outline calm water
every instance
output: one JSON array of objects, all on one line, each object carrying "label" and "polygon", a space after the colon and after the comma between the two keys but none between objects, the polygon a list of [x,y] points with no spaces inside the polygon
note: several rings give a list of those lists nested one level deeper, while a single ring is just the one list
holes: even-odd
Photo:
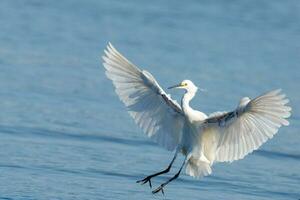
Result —
[{"label": "calm water", "polygon": [[[152,1],[92,0],[84,1],[66,0],[62,1],[14,0],[0,0],[0,195],[0,199],[90,199],[276,199],[300,199],[300,96],[299,92],[300,76],[300,1],[217,1]],[[151,173],[164,168],[169,162],[173,155],[148,140],[134,124],[115,94],[111,83],[104,75],[104,70],[100,63],[103,50],[108,41],[112,42],[117,48],[138,65],[152,72],[164,88],[187,78],[192,80],[199,86],[209,91],[205,93],[199,93],[193,102],[193,107],[208,113],[219,110],[232,110],[243,95],[253,97],[271,89],[282,88],[290,99],[293,110],[290,126],[282,128],[278,134],[258,150],[244,159],[230,164],[219,164],[214,166],[213,175],[199,180],[183,175],[176,181],[167,186],[165,198],[160,195],[153,196],[147,186],[139,186],[135,181]],[[168,175],[153,180],[155,186],[167,179]],[[180,99],[181,92],[171,92],[174,98]],[[181,165],[178,160],[172,173]]]}]

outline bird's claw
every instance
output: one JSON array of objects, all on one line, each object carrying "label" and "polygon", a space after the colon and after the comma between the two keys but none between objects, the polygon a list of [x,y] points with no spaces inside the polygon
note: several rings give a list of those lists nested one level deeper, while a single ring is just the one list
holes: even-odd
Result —
[{"label": "bird's claw", "polygon": [[147,177],[141,180],[136,181],[137,183],[141,183],[143,185],[148,182],[149,182],[150,189],[151,187],[152,189],[151,178],[152,177]]},{"label": "bird's claw", "polygon": [[154,194],[155,194],[159,192],[160,190],[164,196],[164,190],[163,189],[164,185],[163,184],[161,185],[160,186],[151,192]]}]

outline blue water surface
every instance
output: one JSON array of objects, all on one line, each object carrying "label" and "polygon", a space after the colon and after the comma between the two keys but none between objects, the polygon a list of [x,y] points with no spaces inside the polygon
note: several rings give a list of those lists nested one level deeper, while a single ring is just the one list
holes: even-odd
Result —
[{"label": "blue water surface", "polygon": [[[226,0],[216,1],[180,1],[66,0],[0,0],[0,199],[12,200],[75,199],[204,199],[239,199],[248,200],[287,199],[296,200],[300,198],[300,62],[300,0],[281,1],[277,0],[230,1]],[[139,186],[135,181],[166,167],[174,154],[155,145],[137,128],[114,92],[111,82],[105,77],[101,57],[108,40],[137,65],[151,72],[164,88],[185,79],[192,79],[197,86],[208,89],[206,93],[199,92],[191,106],[207,113],[235,108],[240,98],[244,96],[254,97],[271,89],[282,88],[289,98],[293,111],[289,126],[281,128],[275,137],[245,159],[228,164],[215,164],[212,176],[197,180],[184,174],[165,188],[166,195],[152,195],[148,186]],[[153,185],[157,186],[173,174],[180,167],[181,157],[170,174],[153,179]],[[172,90],[172,96],[178,100],[183,93]]]}]

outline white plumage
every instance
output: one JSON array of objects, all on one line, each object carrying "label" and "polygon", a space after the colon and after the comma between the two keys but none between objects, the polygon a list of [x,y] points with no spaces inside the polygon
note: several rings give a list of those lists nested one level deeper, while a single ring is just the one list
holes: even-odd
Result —
[{"label": "white plumage", "polygon": [[[149,72],[140,69],[129,61],[123,56],[109,43],[103,57],[107,77],[112,80],[118,95],[127,108],[129,113],[133,118],[138,126],[151,138],[163,147],[170,151],[177,150],[169,168],[171,167],[179,151],[186,156],[186,159],[177,175],[178,176],[183,166],[186,164],[186,173],[194,177],[200,177],[208,175],[212,173],[211,166],[216,162],[231,162],[235,160],[241,159],[248,154],[257,149],[265,142],[274,136],[282,125],[286,126],[290,123],[286,120],[290,115],[291,108],[287,106],[288,100],[280,90],[275,90],[264,94],[251,100],[247,97],[242,98],[235,110],[230,112],[218,112],[207,115],[190,107],[189,102],[195,95],[198,89],[190,80],[185,80],[173,87],[183,89],[186,91],[183,97],[180,106],[176,101],[171,99],[159,85],[155,79]],[[151,175],[140,181],[144,183],[149,182],[151,187],[151,178],[169,171],[167,169],[162,172]],[[172,178],[168,181],[152,192],[163,191],[163,187],[169,182],[176,178]]]},{"label": "white plumage", "polygon": [[106,72],[107,77],[111,79],[116,89],[116,92],[127,108],[129,113],[133,118],[137,124],[149,137],[153,139],[162,146],[171,151],[175,149],[179,143],[183,125],[184,117],[181,112],[181,109],[177,102],[172,100],[163,90],[158,84],[152,75],[148,72],[144,70],[141,70],[128,61],[128,60],[115,50],[113,46],[109,45],[105,51],[106,56],[103,57],[105,62],[103,64],[107,71]]}]

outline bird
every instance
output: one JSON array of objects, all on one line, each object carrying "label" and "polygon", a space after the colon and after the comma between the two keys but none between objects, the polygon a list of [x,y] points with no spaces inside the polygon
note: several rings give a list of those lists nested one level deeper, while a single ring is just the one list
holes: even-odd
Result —
[{"label": "bird", "polygon": [[177,173],[151,192],[154,194],[160,192],[164,193],[164,187],[172,181],[178,178],[185,165],[186,174],[199,179],[212,173],[212,165],[219,162],[232,162],[236,160],[242,159],[248,154],[256,150],[264,143],[275,135],[281,126],[289,126],[288,118],[290,117],[292,108],[287,105],[289,101],[280,89],[272,90],[254,98],[244,97],[239,101],[235,109],[228,112],[215,112],[208,115],[191,107],[190,102],[196,94],[199,89],[191,80],[185,80],[167,89],[179,89],[184,90],[184,94],[181,100],[180,104],[165,92],[151,73],[138,67],[132,63],[113,47],[109,42],[102,57],[106,75],[112,82],[115,88],[116,93],[125,105],[130,115],[138,126],[142,129],[144,133],[159,145],[167,150],[175,152],[170,164],[163,170],[145,177],[137,182],[142,184],[149,183],[150,189],[152,187],[151,179],[162,174],[168,173],[172,167],[179,153],[185,157]]}]

